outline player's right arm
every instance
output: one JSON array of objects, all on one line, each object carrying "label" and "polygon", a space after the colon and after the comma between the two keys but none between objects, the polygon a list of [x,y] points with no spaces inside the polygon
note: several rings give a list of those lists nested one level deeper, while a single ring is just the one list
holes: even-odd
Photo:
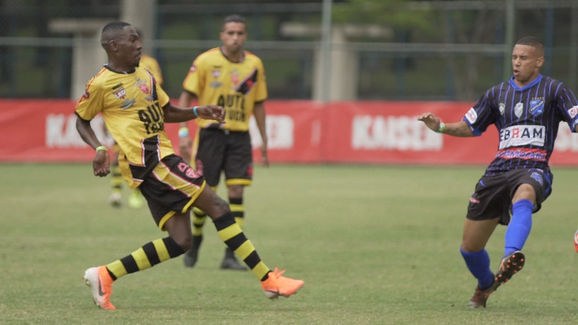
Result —
[{"label": "player's right arm", "polygon": [[93,171],[95,176],[104,177],[110,173],[110,167],[109,154],[108,150],[104,150],[96,149],[103,147],[103,146],[96,136],[96,135],[90,124],[90,121],[83,120],[83,119],[77,116],[76,128],[83,141],[93,148],[96,152],[95,156],[93,160]]},{"label": "player's right arm", "polygon": [[468,124],[463,120],[458,122],[450,123],[443,123],[440,118],[433,114],[428,112],[421,115],[418,120],[423,122],[428,128],[436,132],[442,133],[458,137],[470,137],[475,136]]}]

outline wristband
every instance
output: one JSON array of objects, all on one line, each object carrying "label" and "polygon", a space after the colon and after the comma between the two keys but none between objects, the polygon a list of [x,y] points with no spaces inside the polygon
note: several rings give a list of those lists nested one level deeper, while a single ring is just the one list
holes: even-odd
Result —
[{"label": "wristband", "polygon": [[96,148],[95,149],[96,152],[101,151],[108,151],[108,148],[105,146],[99,146]]},{"label": "wristband", "polygon": [[179,137],[185,137],[189,135],[189,129],[186,127],[181,127],[180,129],[179,127],[178,133]]},{"label": "wristband", "polygon": [[438,131],[435,132],[439,133],[443,133],[445,131],[446,127],[445,123],[444,122],[440,122],[440,125]]},{"label": "wristband", "polygon": [[193,109],[193,111],[196,117],[198,117],[198,113],[197,109],[198,111],[198,106],[194,106]]}]

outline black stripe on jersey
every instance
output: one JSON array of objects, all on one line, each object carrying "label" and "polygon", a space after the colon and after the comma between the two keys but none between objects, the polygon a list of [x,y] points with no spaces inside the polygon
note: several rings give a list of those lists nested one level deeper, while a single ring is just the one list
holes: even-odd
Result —
[{"label": "black stripe on jersey", "polygon": [[144,179],[147,174],[151,172],[160,160],[159,145],[159,140],[158,135],[145,139],[142,143],[144,166],[140,166],[130,165],[131,172],[134,178],[139,179]]},{"label": "black stripe on jersey", "polygon": [[236,91],[241,93],[244,95],[248,93],[257,81],[257,74],[258,70],[254,69],[253,71],[248,77],[243,80],[239,87],[237,87]]}]

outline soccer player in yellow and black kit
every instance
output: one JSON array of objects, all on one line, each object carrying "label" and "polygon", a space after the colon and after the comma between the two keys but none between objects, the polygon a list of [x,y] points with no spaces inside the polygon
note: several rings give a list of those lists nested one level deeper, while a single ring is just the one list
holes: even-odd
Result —
[{"label": "soccer player in yellow and black kit", "polygon": [[[252,183],[252,150],[249,129],[249,118],[254,115],[263,143],[261,150],[263,163],[268,167],[267,150],[266,117],[264,103],[267,97],[267,89],[263,64],[257,56],[242,49],[247,36],[245,19],[237,14],[225,17],[220,36],[223,46],[206,51],[197,57],[183,83],[183,91],[179,100],[179,105],[188,106],[195,97],[201,105],[213,104],[224,107],[226,111],[226,120],[224,124],[204,119],[197,119],[198,127],[194,145],[191,144],[186,123],[182,123],[179,132],[181,155],[186,158],[191,156],[191,147],[193,164],[202,172],[208,184],[215,190],[219,182],[221,172],[224,172],[228,193],[229,202],[233,215],[238,223],[243,224],[244,216],[243,196],[244,188]],[[205,212],[199,209],[193,209],[193,243],[191,249],[185,255],[184,262],[186,267],[193,267],[197,261],[199,248],[203,238],[202,230],[206,217]],[[236,260],[233,252],[227,247],[220,269],[244,270],[245,268]]]},{"label": "soccer player in yellow and black kit", "polygon": [[191,247],[191,231],[189,211],[193,206],[203,209],[212,218],[219,236],[246,264],[260,281],[266,296],[270,298],[293,295],[305,282],[281,276],[283,272],[276,268],[273,272],[262,262],[257,252],[231,214],[228,204],[213,192],[200,174],[180,157],[174,154],[173,148],[164,130],[164,123],[181,122],[199,117],[224,122],[224,108],[214,105],[206,105],[189,108],[178,107],[170,104],[168,96],[148,71],[138,66],[142,50],[142,42],[134,27],[125,22],[112,22],[102,29],[101,42],[108,55],[108,64],[88,83],[85,93],[76,106],[77,121],[76,126],[81,138],[94,149],[93,170],[95,176],[106,176],[110,171],[108,149],[101,144],[90,125],[90,120],[101,113],[108,129],[120,147],[120,164],[122,174],[132,187],[138,187],[146,199],[153,218],[161,230],[169,232],[167,237],[151,241],[124,257],[102,266],[86,269],[84,276],[85,283],[90,287],[94,302],[103,309],[115,309],[110,300],[113,281],[128,274],[147,269],[159,263],[181,255]]},{"label": "soccer player in yellow and black kit", "polygon": [[[114,207],[118,207],[122,206],[122,189],[123,179],[121,174],[118,160],[119,150],[119,146],[115,143],[113,147],[113,158],[111,164],[111,177],[110,181],[111,187],[111,193],[109,197],[109,203]],[[158,62],[155,58],[145,54],[142,54],[140,59],[139,66],[144,68],[150,72],[154,76],[156,83],[160,86],[162,86],[163,80],[162,71]],[[130,196],[128,198],[128,206],[134,208],[140,208],[145,204],[144,199],[137,188],[131,190]],[[137,31],[142,40],[142,33],[137,28]],[[105,131],[108,132],[105,126]]]}]

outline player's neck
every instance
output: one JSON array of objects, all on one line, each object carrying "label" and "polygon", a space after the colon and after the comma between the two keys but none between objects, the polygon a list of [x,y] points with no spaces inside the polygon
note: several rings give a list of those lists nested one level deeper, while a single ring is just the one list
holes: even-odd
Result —
[{"label": "player's neck", "polygon": [[226,59],[234,63],[239,63],[243,61],[245,57],[245,55],[244,50],[241,50],[236,53],[228,53],[224,47],[221,47],[221,52]]},{"label": "player's neck", "polygon": [[115,64],[112,62],[108,62],[110,63],[105,64],[105,67],[114,72],[119,73],[127,74],[131,73],[135,71],[135,67],[134,66],[124,65]]}]

